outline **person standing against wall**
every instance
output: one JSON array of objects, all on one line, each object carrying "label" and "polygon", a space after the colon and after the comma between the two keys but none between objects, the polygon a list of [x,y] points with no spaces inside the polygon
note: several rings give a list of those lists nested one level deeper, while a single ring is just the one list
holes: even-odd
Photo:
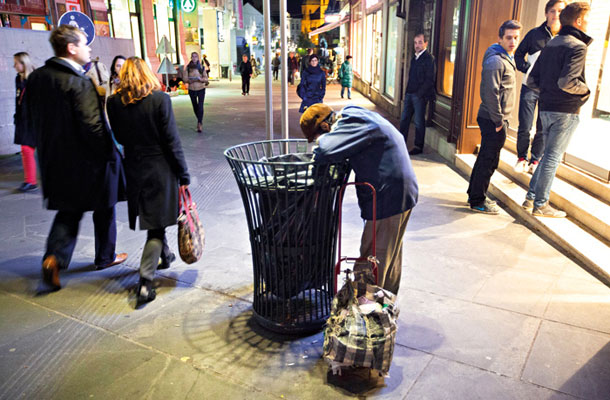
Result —
[{"label": "person standing against wall", "polygon": [[528,32],[519,45],[515,53],[515,62],[518,70],[525,74],[520,94],[519,105],[519,122],[517,140],[517,146],[518,160],[514,168],[517,173],[529,172],[533,174],[540,161],[544,147],[544,141],[540,117],[536,118],[536,132],[531,145],[531,156],[528,164],[528,158],[530,147],[530,133],[534,120],[536,107],[540,93],[529,88],[526,82],[529,74],[539,56],[541,51],[552,38],[557,35],[561,27],[560,18],[561,11],[565,8],[566,4],[565,0],[551,0],[546,3],[545,10],[546,21]]},{"label": "person standing against wall", "polygon": [[28,53],[24,52],[14,53],[14,67],[17,73],[15,80],[16,96],[16,102],[14,118],[15,131],[14,142],[16,144],[21,145],[21,153],[24,172],[24,180],[17,190],[21,192],[28,192],[37,190],[37,173],[36,162],[34,154],[36,145],[36,139],[34,134],[28,127],[27,123],[28,119],[24,101],[26,92],[26,86],[29,75],[33,72],[35,68]]},{"label": "person standing against wall", "polygon": [[481,104],[478,113],[477,119],[481,132],[481,146],[472,171],[468,191],[468,202],[472,211],[494,215],[499,213],[499,207],[485,196],[492,176],[499,164],[500,154],[505,142],[508,129],[508,120],[513,110],[515,101],[516,69],[513,54],[519,42],[522,25],[516,20],[508,20],[503,23],[499,30],[499,42],[490,46],[484,54],[480,88]]},{"label": "person standing against wall", "polygon": [[407,86],[405,96],[404,107],[400,123],[400,131],[403,135],[406,143],[408,136],[409,130],[412,117],[415,116],[415,125],[416,131],[414,147],[408,154],[413,155],[422,154],[425,141],[425,115],[427,102],[435,98],[435,91],[434,87],[436,74],[434,57],[427,50],[428,41],[423,33],[418,33],[414,39],[414,47],[415,53],[411,61]]}]

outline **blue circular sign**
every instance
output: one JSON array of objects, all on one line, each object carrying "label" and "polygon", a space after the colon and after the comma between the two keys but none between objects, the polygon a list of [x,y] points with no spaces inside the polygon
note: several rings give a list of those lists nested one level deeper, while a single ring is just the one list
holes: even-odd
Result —
[{"label": "blue circular sign", "polygon": [[81,12],[77,11],[70,11],[65,13],[59,18],[58,25],[69,25],[74,26],[80,29],[87,39],[87,45],[90,45],[93,41],[95,37],[95,27],[93,23],[89,17],[85,14]]}]

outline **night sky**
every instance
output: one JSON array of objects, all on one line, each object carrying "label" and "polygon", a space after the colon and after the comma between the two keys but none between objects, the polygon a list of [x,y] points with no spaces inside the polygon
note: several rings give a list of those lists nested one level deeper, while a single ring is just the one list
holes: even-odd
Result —
[{"label": "night sky", "polygon": [[[302,0],[287,0],[287,11],[292,15],[301,15],[301,6]],[[253,5],[256,8],[262,13],[262,0],[244,0],[244,4],[249,3]],[[279,14],[279,1],[275,0],[270,0],[272,11],[272,15]]]}]

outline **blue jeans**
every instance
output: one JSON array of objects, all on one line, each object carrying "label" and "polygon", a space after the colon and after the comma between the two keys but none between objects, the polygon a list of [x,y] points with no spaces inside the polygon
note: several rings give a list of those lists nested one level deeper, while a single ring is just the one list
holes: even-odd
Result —
[{"label": "blue jeans", "polygon": [[544,155],[539,165],[531,179],[528,192],[526,198],[530,200],[534,200],[534,207],[542,207],[549,199],[552,184],[556,171],[569,144],[574,132],[577,127],[579,122],[579,118],[578,114],[574,114],[555,112],[549,112],[541,111],[540,115],[543,128],[543,132],[545,144]]},{"label": "blue jeans", "polygon": [[420,149],[424,149],[425,133],[425,120],[426,100],[422,99],[413,93],[407,93],[405,96],[405,101],[400,123],[400,131],[403,135],[405,139],[405,143],[407,141],[409,128],[413,114],[415,117],[415,126],[416,130],[415,141],[414,145]]},{"label": "blue jeans", "polygon": [[[519,159],[528,159],[528,153],[530,142],[530,133],[534,119],[536,105],[538,102],[539,94],[525,85],[522,85],[520,96],[519,109],[519,122],[517,140],[517,151]],[[529,162],[538,161],[542,158],[544,147],[544,136],[542,133],[542,126],[539,114],[536,123],[536,133],[533,140],[531,150],[531,158]]]},{"label": "blue jeans", "polygon": [[342,86],[341,89],[341,98],[343,98],[344,94],[344,89],[347,89],[347,93],[348,99],[351,99],[351,89],[350,87],[346,87]]}]

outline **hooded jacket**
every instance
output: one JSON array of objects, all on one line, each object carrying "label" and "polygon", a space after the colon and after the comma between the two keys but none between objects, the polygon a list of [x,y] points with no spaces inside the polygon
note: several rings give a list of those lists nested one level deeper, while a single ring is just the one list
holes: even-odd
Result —
[{"label": "hooded jacket", "polygon": [[513,110],[515,102],[516,70],[516,66],[514,60],[508,54],[500,44],[494,44],[486,50],[483,60],[483,65],[480,90],[481,103],[477,117],[490,120],[498,127],[502,126],[504,121],[508,119]]},{"label": "hooded jacket", "polygon": [[592,38],[573,26],[564,26],[556,37],[551,40],[543,50],[528,79],[527,86],[540,91],[539,106],[540,111],[571,113],[577,114],[582,106],[589,98],[590,92],[585,80],[585,68],[587,49],[588,45],[592,42]]},{"label": "hooded jacket", "polygon": [[[356,182],[369,182],[376,190],[377,195],[376,218],[381,219],[390,217],[414,208],[418,199],[418,183],[407,150],[403,135],[392,124],[375,112],[356,106],[347,106],[340,113],[339,118],[332,126],[331,131],[321,136],[318,141],[319,146],[314,149],[314,163],[338,162],[347,159],[356,176]],[[372,220],[373,198],[368,188],[357,186],[357,195],[362,219]]]}]

